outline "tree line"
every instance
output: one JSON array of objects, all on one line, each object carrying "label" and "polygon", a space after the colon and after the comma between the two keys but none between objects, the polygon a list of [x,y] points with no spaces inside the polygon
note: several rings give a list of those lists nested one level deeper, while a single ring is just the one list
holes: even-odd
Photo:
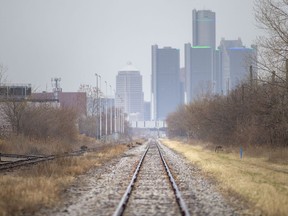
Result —
[{"label": "tree line", "polygon": [[[2,121],[6,123],[9,131],[13,134],[20,135],[24,135],[30,139],[37,140],[58,139],[75,140],[77,133],[77,115],[75,111],[70,109],[64,108],[54,107],[50,105],[45,103],[36,105],[32,103],[25,101],[16,101],[9,100],[5,101],[2,101],[0,105],[0,110]],[[2,135],[7,135],[7,128],[0,128],[0,133],[2,129]]]},{"label": "tree line", "polygon": [[233,144],[237,145],[242,143],[261,145],[269,145],[288,146],[288,96],[286,88],[282,88],[277,85],[273,85],[273,83],[265,84],[250,85],[250,83],[244,83],[225,96],[217,95],[205,97],[190,104],[179,107],[177,111],[170,114],[167,118],[168,132],[169,136],[186,136],[190,138],[194,138],[224,144]]},{"label": "tree line", "polygon": [[168,135],[172,137],[177,136],[186,136],[189,138],[195,138],[223,144],[245,144],[261,145],[288,146],[288,35],[288,0],[255,0],[255,12],[258,25],[267,34],[258,38],[257,46],[258,48],[258,58],[253,60],[257,63],[258,78],[254,80],[248,79],[241,84],[227,95],[210,95],[199,99],[190,104],[179,107],[178,110],[171,114],[167,117]]}]

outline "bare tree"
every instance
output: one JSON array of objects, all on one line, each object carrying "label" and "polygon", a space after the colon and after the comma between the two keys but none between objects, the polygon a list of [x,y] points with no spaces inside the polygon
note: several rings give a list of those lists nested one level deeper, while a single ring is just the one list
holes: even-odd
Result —
[{"label": "bare tree", "polygon": [[286,83],[288,76],[287,71],[288,47],[288,0],[255,0],[255,12],[256,20],[260,29],[264,31],[265,35],[258,38],[257,42],[258,48],[258,59],[257,64],[260,70],[267,72],[269,72],[265,74],[276,76],[279,81],[277,84],[283,87],[286,87]]},{"label": "bare tree", "polygon": [[6,83],[7,78],[6,73],[8,69],[7,67],[2,64],[0,64],[0,87],[5,81]]},{"label": "bare tree", "polygon": [[0,105],[1,112],[3,116],[2,117],[4,120],[6,122],[11,126],[12,132],[16,133],[18,135],[21,131],[21,121],[23,117],[23,115],[27,106],[27,102],[25,101],[20,102],[14,101],[7,101],[9,100],[1,102],[1,107]]},{"label": "bare tree", "polygon": [[80,85],[79,92],[86,92],[87,98],[87,109],[88,115],[95,116],[99,111],[100,103],[100,99],[103,95],[101,91],[95,87],[93,87],[89,85]]}]

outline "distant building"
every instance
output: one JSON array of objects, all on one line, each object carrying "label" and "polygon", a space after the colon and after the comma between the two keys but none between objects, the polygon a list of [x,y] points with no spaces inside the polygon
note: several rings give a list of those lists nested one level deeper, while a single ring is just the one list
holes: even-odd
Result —
[{"label": "distant building", "polygon": [[217,49],[217,50],[214,51],[214,61],[213,78],[213,83],[214,89],[213,89],[215,94],[219,94],[219,95],[223,94],[222,85],[223,87],[222,68],[222,58],[221,51]]},{"label": "distant building", "polygon": [[185,87],[186,91],[186,103],[192,102],[199,97],[206,96],[204,95],[217,93],[221,87],[219,87],[221,78],[220,55],[215,49],[216,45],[216,13],[209,10],[195,10],[195,8],[192,12],[192,47],[190,43],[185,44],[185,71],[186,83]]},{"label": "distant building", "polygon": [[31,84],[1,84],[0,87],[0,99],[25,99],[31,95]]},{"label": "distant building", "polygon": [[150,121],[151,119],[151,102],[144,102],[144,121]]},{"label": "distant building", "polygon": [[187,101],[188,103],[192,102],[199,97],[201,97],[207,94],[215,93],[215,83],[214,79],[215,63],[215,52],[213,48],[209,46],[193,46],[189,43],[185,45],[185,61],[186,83],[186,89]]},{"label": "distant building", "polygon": [[186,81],[186,75],[185,66],[184,68],[180,68],[179,78],[180,80],[180,103],[183,104],[185,103],[185,97]]},{"label": "distant building", "polygon": [[[59,102],[60,107],[65,108],[72,109],[80,115],[87,115],[87,102],[86,93],[84,92],[58,92],[58,95],[57,95]],[[55,97],[55,93],[49,92],[45,92],[41,93],[32,93],[31,96],[31,100],[38,101],[46,102],[52,101]]]},{"label": "distant building", "polygon": [[120,107],[124,109],[124,111],[128,116],[128,120],[132,120],[133,119],[135,121],[139,120],[143,120],[144,116],[144,95],[142,87],[142,77],[139,70],[136,68],[130,63],[128,63],[125,68],[124,68],[118,72],[118,74],[116,78],[116,107]]},{"label": "distant building", "polygon": [[215,50],[216,32],[216,13],[209,10],[193,10],[192,14],[193,26],[193,46],[190,44],[185,44],[185,61],[186,83],[186,103],[192,102],[199,97],[209,94],[227,94],[238,85],[246,79],[248,78],[250,65],[254,68],[253,76],[256,77],[257,73],[254,61],[256,57],[257,53],[256,47],[248,48],[243,45],[241,39],[233,40],[228,40],[222,39],[219,47]]},{"label": "distant building", "polygon": [[216,45],[216,17],[215,12],[213,12],[209,10],[200,10],[198,11],[194,9],[192,12],[192,31],[193,39],[192,37],[193,45],[194,46],[208,46],[212,48],[213,49],[215,49]]},{"label": "distant building", "polygon": [[254,45],[250,48],[245,47],[242,43],[241,39],[239,38],[236,40],[228,40],[222,39],[220,43],[219,50],[221,55],[222,75],[222,90],[223,94],[227,94],[231,90],[233,89],[242,82],[249,77],[249,69],[251,65],[254,69],[253,76],[256,77],[257,75],[256,66],[254,61],[257,55],[257,49]]},{"label": "distant building", "polygon": [[175,49],[170,47],[165,47],[161,49],[156,45],[153,45],[152,48],[152,105],[153,108],[152,117],[153,120],[165,120],[168,114],[175,111],[177,107],[181,104],[180,85],[180,58],[179,49]]}]

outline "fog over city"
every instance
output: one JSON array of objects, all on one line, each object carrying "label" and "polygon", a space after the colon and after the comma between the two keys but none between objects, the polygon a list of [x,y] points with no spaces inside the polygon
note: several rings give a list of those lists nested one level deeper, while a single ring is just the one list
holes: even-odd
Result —
[{"label": "fog over city", "polygon": [[288,0],[0,0],[0,216],[26,215],[174,215],[196,216],[217,215],[247,215],[288,216],[288,4]]},{"label": "fog over city", "polygon": [[95,85],[95,73],[101,74],[103,81],[107,81],[115,89],[115,79],[118,71],[124,67],[129,60],[135,67],[139,69],[143,78],[143,87],[145,100],[150,100],[151,85],[151,46],[155,44],[161,47],[169,46],[180,49],[181,63],[182,68],[184,64],[184,44],[192,41],[192,9],[200,10],[207,9],[216,12],[216,41],[217,47],[222,37],[226,39],[242,39],[243,44],[249,47],[260,33],[257,29],[254,17],[253,0],[147,0],[143,1],[137,0],[104,0],[100,1],[88,0],[0,0],[0,63],[8,68],[7,74],[9,83],[31,83],[34,89],[38,91],[51,90],[51,77],[61,77],[61,85],[64,91],[77,91],[81,84]]}]

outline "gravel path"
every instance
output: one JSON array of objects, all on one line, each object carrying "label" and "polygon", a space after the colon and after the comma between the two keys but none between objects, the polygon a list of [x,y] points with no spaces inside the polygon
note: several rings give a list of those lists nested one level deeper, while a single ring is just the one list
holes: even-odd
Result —
[{"label": "gravel path", "polygon": [[[63,202],[59,206],[52,209],[43,209],[35,215],[56,215],[60,216],[67,215],[112,215],[123,195],[130,181],[134,171],[141,156],[147,147],[147,143],[127,151],[121,158],[116,158],[102,167],[91,170],[86,174],[79,177],[74,184],[63,196]],[[249,215],[241,205],[235,200],[228,202],[217,190],[215,185],[201,175],[201,171],[190,163],[185,160],[184,157],[174,152],[165,146],[161,145],[165,159],[169,166],[184,200],[188,207],[191,215]],[[153,160],[156,157],[152,146],[152,151],[147,153],[144,163],[146,164],[140,172],[141,176],[136,182],[136,188],[143,189],[132,192],[132,196],[129,200],[128,205],[128,209],[123,213],[126,215],[179,215],[179,210],[173,202],[175,202],[174,196],[171,192],[171,186],[169,185],[168,178],[161,174],[164,170],[160,160]],[[239,205],[237,208],[231,207]],[[134,208],[130,208],[133,204]]]}]

